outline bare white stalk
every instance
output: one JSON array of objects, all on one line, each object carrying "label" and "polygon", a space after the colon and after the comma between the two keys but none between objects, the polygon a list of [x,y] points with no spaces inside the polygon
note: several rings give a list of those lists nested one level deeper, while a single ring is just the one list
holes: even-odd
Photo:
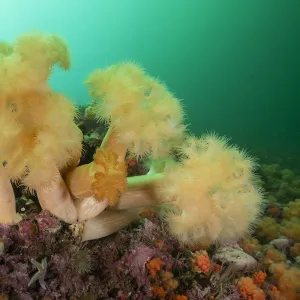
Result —
[{"label": "bare white stalk", "polygon": [[120,210],[127,209],[139,208],[153,206],[158,206],[161,202],[159,198],[158,190],[159,190],[164,178],[164,173],[158,173],[152,172],[154,173],[149,173],[145,175],[136,176],[127,178],[127,189],[125,193],[123,193],[115,206],[110,209]]},{"label": "bare white stalk", "polygon": [[16,213],[16,203],[13,189],[10,181],[6,173],[5,168],[4,168],[1,163],[0,168],[0,223],[11,225],[18,223],[21,219],[21,216]]},{"label": "bare white stalk", "polygon": [[77,211],[75,205],[67,187],[65,183],[60,174],[59,174],[57,179],[51,183],[49,187],[45,188],[41,187],[37,187],[36,190],[40,205],[43,209],[47,210],[61,220],[67,223],[71,224],[77,222]]},{"label": "bare white stalk", "polygon": [[160,204],[160,202],[155,192],[154,188],[149,186],[149,187],[130,189],[126,191],[126,192],[122,194],[116,205],[111,208],[113,210],[120,210],[136,208],[140,208],[147,207],[156,206]]},{"label": "bare white stalk", "polygon": [[93,197],[89,197],[89,198],[80,199],[76,199],[75,202],[76,209],[77,209],[78,219],[79,223],[95,217],[103,211],[108,205],[108,199],[103,199],[103,201],[99,201],[97,200]]},{"label": "bare white stalk", "polygon": [[141,212],[138,208],[133,210],[123,210],[121,211],[105,210],[97,216],[95,218],[87,220],[84,224],[83,234],[82,235],[82,241],[97,239],[105,237],[118,231],[136,219]]}]

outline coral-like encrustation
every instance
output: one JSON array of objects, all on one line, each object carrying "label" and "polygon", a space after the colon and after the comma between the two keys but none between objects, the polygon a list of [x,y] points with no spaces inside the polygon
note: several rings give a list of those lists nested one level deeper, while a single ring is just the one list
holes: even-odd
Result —
[{"label": "coral-like encrustation", "polygon": [[[72,229],[73,227],[61,222],[47,212],[42,210],[38,215],[26,218],[15,226],[0,225],[0,235],[3,242],[3,250],[0,256],[0,294],[8,295],[13,299],[38,299],[43,296],[52,299],[70,299],[71,296],[78,299],[155,299],[157,291],[163,290],[166,299],[179,299],[175,297],[186,297],[187,292],[192,295],[199,287],[207,289],[207,281],[212,280],[212,274],[218,273],[221,269],[207,270],[195,269],[192,262],[194,254],[186,249],[181,249],[178,242],[164,228],[164,223],[154,214],[150,212],[144,214],[133,224],[116,234],[100,240],[87,242],[82,244]],[[32,262],[39,262],[47,260],[47,267],[37,271]],[[218,287],[209,291],[212,295],[218,292]],[[31,279],[36,277],[36,281]]]}]

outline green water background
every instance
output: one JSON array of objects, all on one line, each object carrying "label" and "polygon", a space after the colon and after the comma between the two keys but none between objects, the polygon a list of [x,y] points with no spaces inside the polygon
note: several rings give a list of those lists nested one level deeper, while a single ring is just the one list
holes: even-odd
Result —
[{"label": "green water background", "polygon": [[229,1],[189,0],[21,0],[0,0],[0,39],[11,42],[19,35],[30,30],[37,30],[48,33],[56,33],[67,41],[72,57],[72,67],[70,72],[64,73],[56,69],[50,80],[51,86],[56,90],[61,91],[78,104],[89,103],[87,92],[82,83],[91,70],[123,60],[134,60],[140,62],[152,76],[159,76],[185,105],[191,131],[198,135],[211,130],[232,137],[233,142],[249,149],[266,162],[278,162],[283,161],[285,165],[296,166],[300,161],[300,127],[299,123],[300,105],[300,1],[294,0],[242,0]]}]

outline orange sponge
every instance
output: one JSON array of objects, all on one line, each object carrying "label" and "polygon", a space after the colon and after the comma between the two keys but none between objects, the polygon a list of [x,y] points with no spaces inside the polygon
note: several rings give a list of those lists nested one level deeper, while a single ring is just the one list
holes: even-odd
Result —
[{"label": "orange sponge", "polygon": [[265,300],[265,296],[263,290],[262,290],[256,286],[252,278],[247,277],[243,277],[239,279],[236,286],[239,293],[243,299],[254,300]]}]

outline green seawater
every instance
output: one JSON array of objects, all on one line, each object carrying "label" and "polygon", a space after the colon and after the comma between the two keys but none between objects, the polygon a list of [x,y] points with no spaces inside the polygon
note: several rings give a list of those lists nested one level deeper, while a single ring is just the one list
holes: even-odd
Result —
[{"label": "green seawater", "polygon": [[16,37],[23,33],[33,30],[57,34],[68,42],[72,60],[72,68],[67,74],[55,69],[49,82],[54,90],[61,91],[78,104],[87,104],[89,100],[83,81],[92,70],[123,60],[134,60],[142,64],[151,75],[160,77],[176,95],[184,103],[190,130],[196,134],[212,131],[231,137],[233,142],[248,149],[266,162],[280,162],[292,168],[300,163],[300,127],[299,123],[300,105],[300,0],[256,0],[214,1],[204,0],[34,0],[0,0],[0,39],[12,43]]}]

